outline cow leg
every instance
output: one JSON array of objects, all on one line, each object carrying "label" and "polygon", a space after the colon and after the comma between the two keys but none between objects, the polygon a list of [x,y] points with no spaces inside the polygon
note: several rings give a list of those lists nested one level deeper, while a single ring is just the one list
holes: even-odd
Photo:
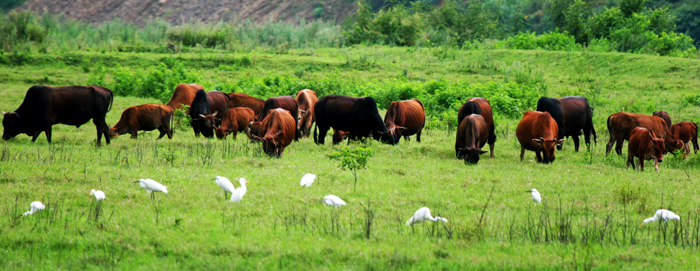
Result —
[{"label": "cow leg", "polygon": [[131,137],[129,138],[133,139],[137,139],[138,133],[138,131],[132,127],[131,130]]},{"label": "cow leg", "polygon": [[615,139],[611,136],[607,144],[606,145],[606,157],[608,156],[612,148],[615,143]]},{"label": "cow leg", "polygon": [[643,171],[644,169],[644,159],[643,157],[639,159],[639,165],[640,171]]},{"label": "cow leg", "polygon": [[421,128],[417,133],[417,142],[421,142],[421,138],[422,130]]},{"label": "cow leg", "polygon": [[97,145],[101,147],[101,140],[103,133],[105,137],[106,144],[110,144],[110,136],[109,127],[106,123],[105,121],[104,114],[103,116],[94,117],[93,122],[96,127],[97,133]]},{"label": "cow leg", "polygon": [[160,139],[167,134],[167,133],[164,127],[160,126],[162,127],[159,127],[158,129],[160,133],[158,138],[156,139]]},{"label": "cow leg", "polygon": [[325,127],[317,126],[318,132],[317,144],[323,145],[325,141],[325,139],[327,132],[330,128],[331,127]]},{"label": "cow leg", "polygon": [[237,136],[237,132],[239,131],[232,131],[232,135],[234,140],[235,140]]},{"label": "cow leg", "polygon": [[572,136],[573,142],[574,142],[575,152],[578,152],[579,150],[579,145],[580,141],[579,136]]},{"label": "cow leg", "polygon": [[539,163],[541,163],[543,160],[541,152],[538,150],[534,152],[536,153],[536,161]]},{"label": "cow leg", "polygon": [[622,150],[624,143],[624,138],[617,138],[616,141],[615,150],[617,154],[621,156],[622,154]]},{"label": "cow leg", "polygon": [[696,153],[697,155],[698,149],[698,142],[697,135],[691,137],[691,141],[693,145],[695,155]]},{"label": "cow leg", "polygon": [[524,146],[521,145],[520,160],[522,163],[524,156],[525,150]]},{"label": "cow leg", "polygon": [[634,157],[631,153],[628,156],[626,164],[627,166],[627,170],[631,164],[633,168],[633,170],[635,170]]}]

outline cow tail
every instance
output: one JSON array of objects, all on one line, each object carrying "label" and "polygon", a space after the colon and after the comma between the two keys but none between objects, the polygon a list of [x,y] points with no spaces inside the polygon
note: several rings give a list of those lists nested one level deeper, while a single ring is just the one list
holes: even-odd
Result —
[{"label": "cow tail", "polygon": [[317,127],[318,127],[317,123],[314,123],[314,133],[313,131],[314,143],[317,144],[318,144],[317,135]]},{"label": "cow tail", "polygon": [[111,90],[107,89],[108,90],[110,94],[109,101],[109,106],[107,110],[107,112],[111,111],[113,103],[113,96],[114,96]]}]

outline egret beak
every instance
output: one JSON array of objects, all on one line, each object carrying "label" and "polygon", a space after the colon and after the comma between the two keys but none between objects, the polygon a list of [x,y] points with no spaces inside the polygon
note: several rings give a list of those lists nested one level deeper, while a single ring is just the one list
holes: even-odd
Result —
[{"label": "egret beak", "polygon": [[138,181],[134,181],[133,183],[139,183],[141,181],[136,180]]},{"label": "egret beak", "polygon": [[246,183],[250,183],[250,182],[246,180]]},{"label": "egret beak", "polygon": [[88,195],[91,196],[95,193],[92,192]]},{"label": "egret beak", "polygon": [[640,229],[644,224],[645,223],[641,223],[639,226]]}]

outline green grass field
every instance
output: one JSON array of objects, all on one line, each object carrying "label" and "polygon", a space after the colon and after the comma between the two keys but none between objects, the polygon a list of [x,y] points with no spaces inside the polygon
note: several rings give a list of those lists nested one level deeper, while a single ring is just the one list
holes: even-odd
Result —
[{"label": "green grass field", "polygon": [[[173,139],[156,140],[157,132],[148,132],[134,141],[123,135],[108,145],[95,147],[95,126],[90,122],[79,128],[54,125],[52,144],[48,144],[43,133],[34,144],[26,134],[0,143],[0,263],[5,269],[126,269],[130,270],[175,269],[333,269],[372,270],[400,269],[453,270],[476,269],[700,269],[700,199],[698,195],[699,156],[665,156],[658,173],[649,167],[643,172],[625,169],[625,156],[605,155],[607,115],[622,111],[650,114],[657,109],[669,112],[673,121],[700,120],[699,93],[700,60],[610,53],[495,50],[474,51],[434,48],[355,47],[342,49],[292,50],[287,53],[200,51],[179,55],[197,71],[199,81],[209,90],[215,84],[276,75],[292,76],[309,66],[316,67],[299,76],[308,82],[333,79],[358,89],[397,83],[412,85],[440,79],[454,84],[501,82],[516,74],[540,78],[548,96],[587,95],[593,105],[598,144],[576,153],[569,139],[553,164],[537,164],[531,151],[521,163],[515,129],[519,119],[495,115],[497,136],[494,159],[484,155],[478,165],[466,165],[454,155],[455,131],[444,128],[426,129],[421,143],[414,139],[392,146],[374,141],[350,144],[370,147],[373,153],[366,170],[358,171],[358,188],[353,192],[353,175],[326,156],[340,148],[330,145],[330,135],[325,146],[315,145],[309,137],[291,144],[280,159],[266,157],[258,144],[249,143],[244,134],[226,141],[195,138],[191,129],[177,129]],[[83,68],[80,61],[67,61],[71,57],[105,65],[150,70],[167,54],[74,52],[69,55],[33,55],[23,66],[0,65],[0,110],[15,111],[31,84],[69,85],[86,83],[95,67]],[[235,182],[241,176],[250,181],[247,194],[239,204],[230,204],[212,178],[223,175]],[[420,206],[450,220],[450,225],[428,223],[410,228],[403,224]],[[114,125],[126,107],[160,100],[150,98],[116,97],[106,123]],[[659,208],[668,208],[681,216],[681,221],[637,226]],[[134,180],[148,177],[168,186],[169,194],[157,193],[155,202]],[[232,69],[227,65],[209,65],[214,59],[235,59],[243,57],[253,58],[253,65]],[[318,201],[329,193],[343,198],[348,204],[336,210]],[[97,214],[89,189],[105,190],[106,198]],[[32,216],[21,217],[35,199],[43,202],[48,209]],[[317,182],[309,189],[298,185],[304,173],[318,174]],[[543,196],[543,204],[534,205],[526,191],[536,187]]]}]

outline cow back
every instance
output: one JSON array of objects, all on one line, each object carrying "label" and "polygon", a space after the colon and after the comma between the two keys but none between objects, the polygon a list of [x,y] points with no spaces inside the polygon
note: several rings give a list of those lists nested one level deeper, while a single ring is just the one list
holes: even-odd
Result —
[{"label": "cow back", "polygon": [[696,140],[698,133],[698,127],[696,123],[688,121],[684,121],[671,125],[670,130],[671,134],[679,140],[684,141],[682,142],[687,143],[691,140],[695,138]]},{"label": "cow back", "polygon": [[266,117],[270,110],[280,108],[287,110],[291,114],[295,121],[295,126],[298,119],[298,106],[296,102],[293,97],[286,95],[288,96],[269,97],[265,102],[261,114],[258,118],[262,120]]},{"label": "cow back", "polygon": [[[425,113],[423,104],[417,99],[410,99],[412,100],[395,101],[390,104],[385,116],[385,124],[391,134],[392,130],[400,136],[409,136],[417,133],[422,130],[425,125]],[[397,131],[398,126],[405,129],[402,131]],[[397,137],[397,141],[401,137]]]},{"label": "cow back", "polygon": [[[298,129],[304,129],[304,136],[308,136],[308,132],[314,120],[314,106],[318,99],[316,94],[314,91],[307,89],[303,89],[298,92],[295,98],[298,105],[299,114],[300,120],[298,124]],[[301,113],[302,110],[305,113]]]},{"label": "cow back", "polygon": [[229,93],[228,95],[230,99],[229,104],[229,108],[242,107],[246,107],[252,109],[255,117],[260,115],[264,106],[265,100],[254,97],[247,94],[241,93]]},{"label": "cow back", "polygon": [[170,99],[167,104],[169,106],[175,109],[179,109],[184,105],[191,106],[192,102],[194,99],[198,90],[203,88],[203,86],[196,84],[186,84],[182,83],[177,85]]},{"label": "cow back", "polygon": [[664,141],[658,137],[652,130],[641,127],[635,127],[630,133],[628,148],[628,154],[630,159],[633,156],[647,160],[654,158],[661,160],[663,159]]},{"label": "cow back", "polygon": [[558,133],[559,138],[564,138],[566,134],[566,126],[564,120],[564,114],[562,108],[561,102],[557,99],[546,97],[541,97],[538,101],[536,110],[542,112],[548,112],[552,118],[556,121],[558,129]]},{"label": "cow back", "polygon": [[652,116],[656,116],[661,118],[665,121],[666,125],[670,128],[672,124],[672,122],[670,116],[667,112],[663,111],[656,111],[654,112],[653,112]]},{"label": "cow back", "polygon": [[533,151],[537,149],[537,144],[532,141],[532,139],[543,139],[547,141],[557,140],[558,136],[558,127],[556,122],[548,112],[532,111],[526,112],[516,128],[516,136],[521,145],[526,149]]},{"label": "cow back", "polygon": [[580,131],[585,128],[589,123],[592,127],[592,110],[586,98],[581,96],[566,96],[558,99],[561,107],[561,111],[563,119],[563,127],[566,129],[560,129],[560,137],[571,136],[578,136]]},{"label": "cow back", "polygon": [[387,129],[378,111],[375,100],[371,97],[351,97],[339,95],[330,95],[322,97],[315,105],[314,112],[317,125],[326,129],[330,127],[348,132],[354,136],[359,137],[368,137],[374,133],[376,139],[382,134],[387,134]]},{"label": "cow back", "polygon": [[[263,150],[268,154],[272,156],[281,156],[283,149],[290,144],[295,139],[296,125],[296,121],[289,111],[281,108],[277,108],[269,111],[267,115],[263,120],[261,125],[260,132],[263,143]],[[270,144],[271,141],[275,144]]]}]

